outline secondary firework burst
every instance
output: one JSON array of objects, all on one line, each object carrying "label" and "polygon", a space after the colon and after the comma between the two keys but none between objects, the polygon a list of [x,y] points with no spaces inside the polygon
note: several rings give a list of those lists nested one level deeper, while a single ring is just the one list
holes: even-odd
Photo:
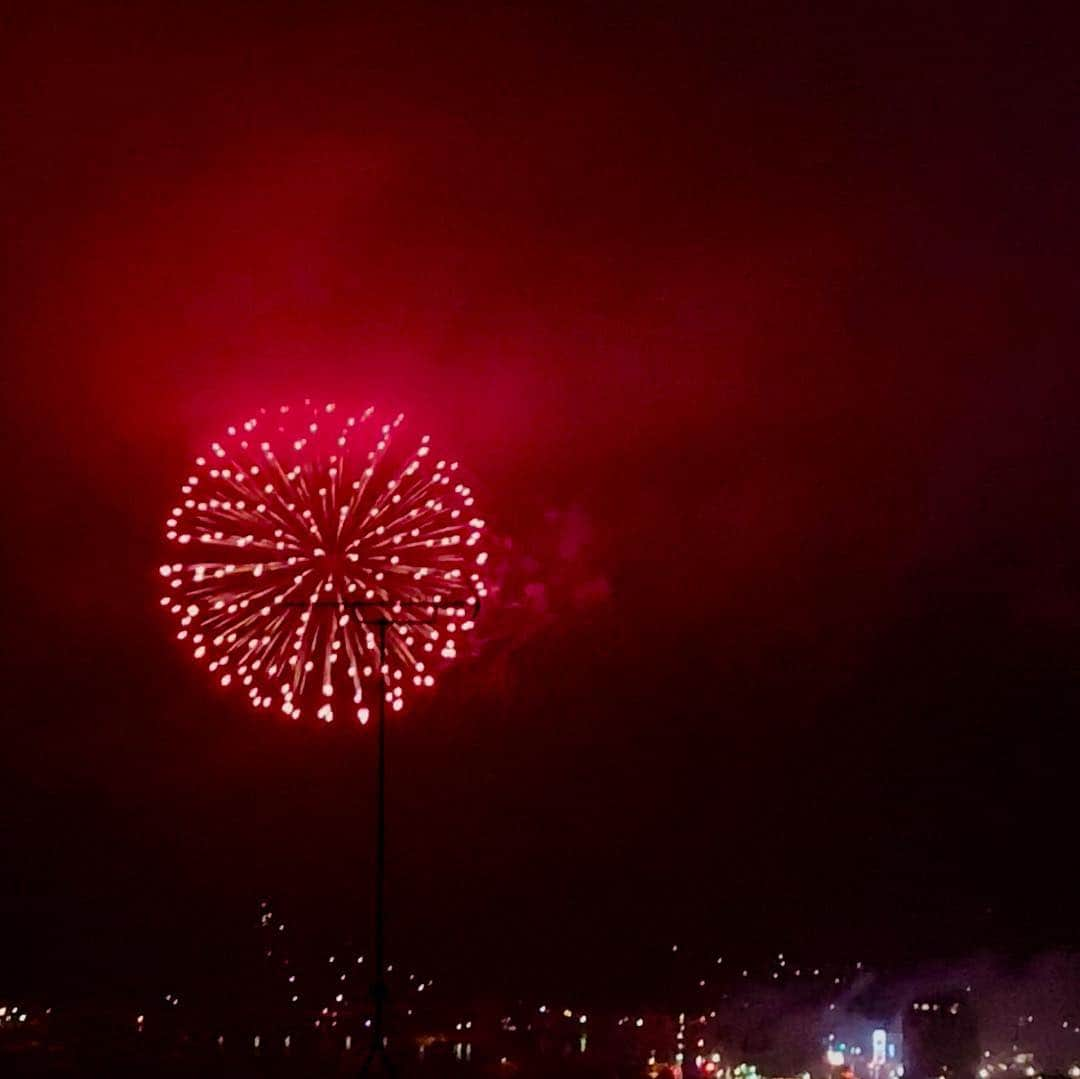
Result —
[{"label": "secondary firework burst", "polygon": [[316,407],[306,400],[302,407],[262,411],[228,432],[195,462],[166,521],[166,537],[174,553],[159,569],[167,590],[160,603],[179,621],[177,636],[224,687],[241,685],[255,708],[277,708],[294,719],[314,715],[329,723],[348,703],[348,713],[365,723],[380,686],[378,620],[387,620],[384,668],[387,704],[399,711],[409,691],[433,685],[438,668],[457,657],[457,639],[472,628],[474,613],[486,592],[481,571],[487,556],[480,546],[484,523],[475,511],[472,490],[458,478],[458,463],[435,458],[426,434],[410,452],[398,452],[403,415],[381,425],[370,410],[343,419],[332,404]]}]

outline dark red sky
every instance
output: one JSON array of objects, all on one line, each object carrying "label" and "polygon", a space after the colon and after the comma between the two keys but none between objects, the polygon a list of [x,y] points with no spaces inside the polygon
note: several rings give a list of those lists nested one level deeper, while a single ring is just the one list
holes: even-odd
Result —
[{"label": "dark red sky", "polygon": [[41,7],[4,27],[6,568],[5,713],[0,774],[0,945],[14,986],[148,981],[204,965],[270,891],[311,921],[366,924],[370,742],[251,718],[182,662],[153,606],[161,520],[186,461],[221,426],[259,405],[310,395],[404,411],[468,466],[493,524],[513,545],[516,573],[545,583],[546,612],[502,611],[493,645],[391,733],[394,947],[471,984],[542,986],[574,977],[606,990],[639,976],[670,937],[714,946],[908,957],[1076,942],[1074,845],[1077,693],[1076,86],[1073,36],[1026,6],[720,5],[636,15],[616,4],[556,16],[538,4],[359,14],[355,6]]}]

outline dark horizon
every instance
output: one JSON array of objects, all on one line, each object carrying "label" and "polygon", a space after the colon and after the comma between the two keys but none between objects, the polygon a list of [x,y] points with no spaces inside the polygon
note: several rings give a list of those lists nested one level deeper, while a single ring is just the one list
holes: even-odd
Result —
[{"label": "dark horizon", "polygon": [[432,698],[392,719],[389,736],[389,951],[470,993],[539,993],[568,983],[600,1002],[662,985],[670,944],[751,960],[781,952],[903,969],[990,952],[1005,961],[1076,948],[1077,497],[1075,60],[1067,20],[1005,4],[981,11],[680,9],[649,15],[596,6],[557,19],[527,5],[453,12],[151,7],[140,11],[55,9],[9,15],[4,52],[8,198],[6,703],[0,783],[0,993],[57,997],[219,981],[265,895],[329,938],[369,933],[372,786],[371,733],[254,716],[186,661],[156,605],[163,518],[194,454],[251,409],[309,396],[404,414],[468,470],[500,546],[502,590],[483,611],[484,647],[458,664]]}]

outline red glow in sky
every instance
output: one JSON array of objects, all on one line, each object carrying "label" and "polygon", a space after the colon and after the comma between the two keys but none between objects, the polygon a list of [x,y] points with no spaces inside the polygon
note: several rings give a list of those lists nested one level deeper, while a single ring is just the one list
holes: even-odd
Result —
[{"label": "red glow in sky", "polygon": [[161,639],[161,512],[208,439],[257,406],[304,399],[371,402],[467,465],[480,490],[501,605],[478,629],[486,647],[402,713],[388,752],[409,769],[388,810],[403,857],[388,882],[411,946],[485,977],[559,978],[566,969],[602,971],[613,986],[637,971],[625,941],[680,926],[709,942],[843,938],[853,951],[1058,941],[1075,927],[1068,881],[1035,901],[1026,882],[988,871],[1008,849],[1061,868],[1062,820],[1074,813],[1077,606],[1076,177],[1074,34],[1019,6],[865,5],[841,15],[815,6],[583,7],[568,16],[512,5],[468,9],[250,8],[29,11],[4,27],[7,252],[4,413],[9,675],[0,807],[10,895],[35,894],[72,914],[36,922],[60,969],[129,947],[134,924],[179,953],[208,878],[218,903],[198,924],[249,906],[253,888],[363,920],[364,861],[341,856],[370,801],[353,724],[259,723]]}]

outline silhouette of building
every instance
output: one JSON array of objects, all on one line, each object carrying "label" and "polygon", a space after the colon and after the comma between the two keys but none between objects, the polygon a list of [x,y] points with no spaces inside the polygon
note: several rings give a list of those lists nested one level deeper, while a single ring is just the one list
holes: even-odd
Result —
[{"label": "silhouette of building", "polygon": [[906,1079],[929,1079],[961,1077],[971,1079],[978,1067],[980,1055],[976,1015],[962,992],[956,992],[914,1001],[907,1013],[904,1024],[904,1064]]}]

